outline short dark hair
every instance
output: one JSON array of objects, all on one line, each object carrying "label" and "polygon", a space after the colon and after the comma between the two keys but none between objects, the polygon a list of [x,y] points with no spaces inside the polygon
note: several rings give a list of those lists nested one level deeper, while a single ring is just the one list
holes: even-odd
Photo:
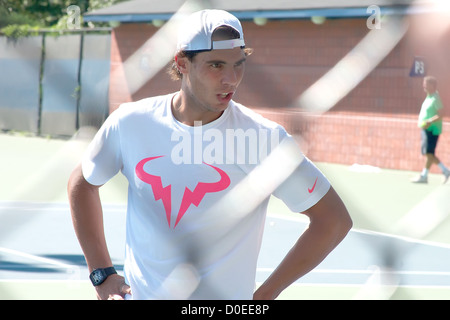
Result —
[{"label": "short dark hair", "polygon": [[[240,39],[240,33],[236,30],[228,26],[220,26],[215,29],[212,35],[212,38],[219,38],[224,40],[233,39]],[[174,58],[171,65],[167,70],[172,80],[182,80],[182,73],[178,69],[176,63],[175,58]],[[181,57],[185,57],[192,62],[195,56],[202,52],[212,51],[210,50],[197,50],[193,51],[181,51],[176,54]],[[253,50],[249,48],[241,47],[244,51],[247,56],[251,54]]]},{"label": "short dark hair", "polygon": [[437,79],[433,76],[426,76],[424,79],[424,80],[435,88],[437,88]]}]

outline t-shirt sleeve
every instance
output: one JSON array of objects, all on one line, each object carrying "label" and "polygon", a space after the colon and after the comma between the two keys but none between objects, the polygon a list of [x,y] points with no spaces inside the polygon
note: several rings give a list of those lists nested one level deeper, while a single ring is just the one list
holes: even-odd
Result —
[{"label": "t-shirt sleeve", "polygon": [[441,110],[443,107],[442,101],[439,96],[437,96],[434,102],[434,105],[436,112],[437,115],[440,109]]},{"label": "t-shirt sleeve", "polygon": [[120,142],[118,112],[114,111],[106,120],[89,145],[82,159],[82,170],[85,180],[94,185],[103,185],[121,170],[122,166],[122,160]]},{"label": "t-shirt sleeve", "polygon": [[278,186],[273,195],[280,199],[294,212],[303,212],[305,211],[314,205],[327,193],[331,186],[329,181],[321,171],[305,156],[301,162],[283,183]]}]

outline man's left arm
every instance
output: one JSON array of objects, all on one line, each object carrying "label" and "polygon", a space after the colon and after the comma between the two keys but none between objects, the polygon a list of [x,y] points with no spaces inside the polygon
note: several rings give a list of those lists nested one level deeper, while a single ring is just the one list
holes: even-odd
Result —
[{"label": "man's left arm", "polygon": [[285,289],[295,281],[309,272],[322,262],[325,257],[345,238],[352,226],[352,221],[348,212],[344,204],[339,196],[332,187],[331,187],[325,196],[312,207],[304,213],[310,218],[310,223],[308,228],[300,237],[279,265],[269,277],[255,292],[253,297],[255,300],[274,299]]},{"label": "man's left arm", "polygon": [[441,112],[443,108],[442,102],[439,96],[434,101],[432,107],[434,109],[434,113],[436,113],[430,118],[425,121],[426,122],[425,129],[429,127],[431,124],[440,120],[442,120],[442,112]]},{"label": "man's left arm", "polygon": [[425,121],[425,125],[422,127],[425,129],[429,128],[433,123],[438,121],[442,119],[442,117],[440,109],[439,108],[436,112],[436,114],[430,118],[426,120]]}]

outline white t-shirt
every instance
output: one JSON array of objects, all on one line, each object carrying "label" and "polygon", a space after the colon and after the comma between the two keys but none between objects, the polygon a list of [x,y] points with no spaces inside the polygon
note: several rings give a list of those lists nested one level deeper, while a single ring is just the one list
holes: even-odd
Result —
[{"label": "white t-shirt", "polygon": [[[303,212],[321,199],[329,191],[330,184],[324,176],[301,152],[296,145],[292,152],[293,139],[281,126],[232,101],[219,119],[205,125],[191,127],[178,122],[172,115],[171,104],[174,94],[140,100],[136,102],[123,104],[109,116],[89,146],[82,162],[83,173],[86,180],[93,185],[103,185],[121,170],[129,181],[128,196],[124,274],[127,282],[131,287],[133,299],[251,299],[254,291],[257,260],[262,239],[267,206],[271,193],[280,198],[295,212]],[[287,152],[275,152],[287,143],[291,149]],[[287,171],[288,179],[281,177]]]}]

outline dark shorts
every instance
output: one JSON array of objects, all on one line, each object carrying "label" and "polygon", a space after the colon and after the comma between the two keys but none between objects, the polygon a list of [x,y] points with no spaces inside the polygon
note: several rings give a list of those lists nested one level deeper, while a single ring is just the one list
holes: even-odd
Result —
[{"label": "dark shorts", "polygon": [[421,147],[421,151],[423,155],[428,154],[435,154],[435,150],[436,148],[439,135],[435,135],[431,132],[427,130],[422,130],[421,135],[421,143],[422,141]]}]

